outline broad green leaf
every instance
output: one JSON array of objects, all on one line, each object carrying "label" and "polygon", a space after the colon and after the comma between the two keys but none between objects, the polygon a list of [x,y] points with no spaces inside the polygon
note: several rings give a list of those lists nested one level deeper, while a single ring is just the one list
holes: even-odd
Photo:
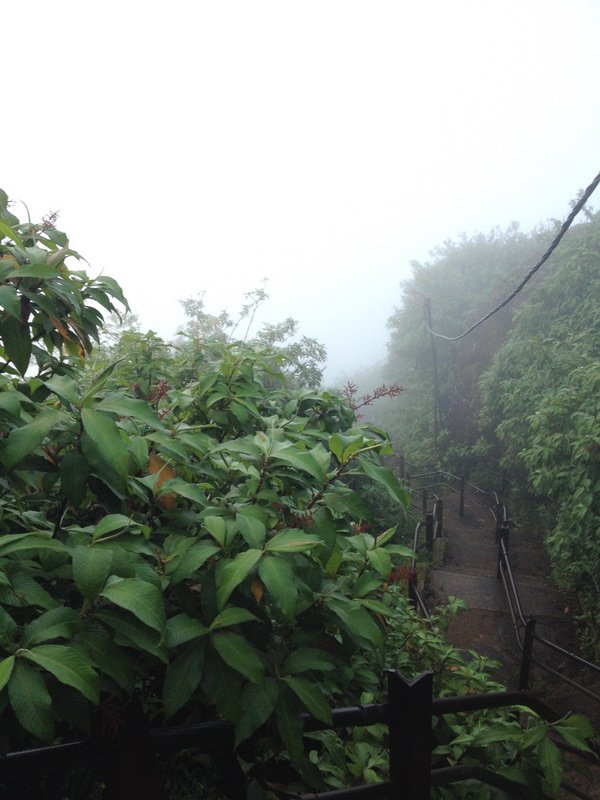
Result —
[{"label": "broad green leaf", "polygon": [[366,555],[371,566],[381,575],[386,578],[390,575],[392,568],[391,558],[388,552],[384,548],[378,547],[373,550],[369,550]]},{"label": "broad green leaf", "polygon": [[327,703],[319,686],[303,678],[287,676],[283,678],[303,704],[315,718],[329,725],[332,723],[332,715],[331,710]]},{"label": "broad green leaf", "polygon": [[265,556],[261,561],[258,569],[259,575],[274,603],[286,618],[291,619],[296,608],[298,593],[295,583],[295,577],[291,566],[283,557]]},{"label": "broad green leaf", "polygon": [[6,556],[12,553],[27,550],[52,550],[56,552],[67,552],[69,548],[61,542],[52,538],[50,534],[44,536],[44,534],[26,533],[21,534],[13,534],[5,536],[0,536],[0,557]]},{"label": "broad green leaf", "polygon": [[130,518],[120,514],[109,514],[104,517],[96,524],[92,538],[93,543],[108,535],[121,530],[125,530],[136,524]]},{"label": "broad green leaf", "polygon": [[73,506],[78,507],[86,496],[89,471],[89,465],[86,457],[78,451],[73,450],[66,453],[61,460],[59,466],[62,493]]},{"label": "broad green leaf", "polygon": [[365,445],[365,438],[363,434],[353,435],[334,433],[329,440],[329,448],[340,464],[346,463],[356,451],[360,450]]},{"label": "broad green leaf", "polygon": [[83,427],[103,461],[121,476],[126,477],[128,473],[129,456],[127,448],[113,419],[106,413],[82,407],[81,416]]},{"label": "broad green leaf", "polygon": [[161,452],[165,452],[175,457],[184,462],[188,460],[189,455],[185,447],[177,439],[172,437],[167,434],[160,431],[155,431],[146,435],[147,439],[157,444]]},{"label": "broad green leaf", "polygon": [[141,621],[150,627],[162,633],[165,629],[166,621],[164,602],[161,592],[153,585],[137,578],[125,578],[107,586],[101,593],[101,596],[106,598],[115,604],[131,612]]},{"label": "broad green leaf", "polygon": [[191,618],[186,614],[181,613],[167,620],[166,629],[166,639],[168,648],[173,648],[192,640],[203,636],[207,634],[208,630],[199,620]]},{"label": "broad green leaf", "polygon": [[236,515],[236,521],[241,534],[244,539],[251,548],[262,548],[266,537],[266,526],[260,519],[247,513],[243,513],[245,509]]},{"label": "broad green leaf", "polygon": [[393,608],[390,608],[380,601],[370,598],[364,598],[360,600],[361,606],[370,610],[384,617],[385,618],[393,616],[396,612]]},{"label": "broad green leaf", "polygon": [[376,537],[376,546],[380,547],[384,545],[389,541],[390,541],[395,534],[398,526],[397,525],[388,529]]},{"label": "broad green leaf", "polygon": [[404,507],[410,507],[410,495],[407,489],[401,486],[393,472],[389,469],[376,464],[367,457],[363,456],[358,458],[358,463],[362,472],[369,477],[377,482],[385,488],[392,499]]},{"label": "broad green leaf", "polygon": [[282,692],[277,700],[275,710],[276,714],[278,731],[284,743],[292,763],[300,773],[304,775],[304,771],[306,767],[306,761],[304,756],[303,737],[303,725],[300,717],[293,702]]},{"label": "broad green leaf", "polygon": [[172,492],[193,502],[202,507],[208,506],[208,500],[204,491],[199,486],[185,481],[179,478],[175,478],[165,481],[160,488],[160,494],[164,494]]},{"label": "broad green leaf", "polygon": [[49,610],[25,627],[21,641],[21,646],[25,648],[58,638],[71,639],[83,623],[74,609],[66,607],[58,607]]},{"label": "broad green leaf", "polygon": [[522,738],[518,743],[519,751],[523,753],[534,748],[546,737],[548,730],[548,725],[545,723],[540,723],[526,732],[525,732]]},{"label": "broad green leaf", "polygon": [[340,620],[350,635],[362,646],[372,646],[381,647],[383,643],[383,635],[381,630],[366,610],[359,605],[358,601],[343,600],[331,597],[326,600],[327,606]]},{"label": "broad green leaf", "polygon": [[382,577],[372,572],[365,572],[353,583],[352,590],[353,597],[359,598],[364,597],[382,586]]},{"label": "broad green leaf", "polygon": [[226,532],[226,526],[225,521],[222,517],[208,516],[203,519],[203,524],[206,529],[213,537],[222,548],[225,544]]},{"label": "broad green leaf", "polygon": [[403,545],[387,545],[386,548],[387,552],[398,555],[408,558],[416,558],[417,554],[409,548]]},{"label": "broad green leaf", "polygon": [[132,691],[134,680],[133,662],[125,649],[115,644],[106,632],[98,630],[89,630],[77,640],[79,645],[89,657],[96,669],[108,676],[129,693]]},{"label": "broad green leaf", "polygon": [[72,557],[73,571],[73,577],[78,589],[87,600],[92,601],[96,598],[105,586],[110,570],[112,562],[112,552],[108,549],[86,546],[79,546],[74,549]]},{"label": "broad green leaf", "polygon": [[253,682],[260,682],[264,677],[264,668],[260,653],[240,634],[232,632],[221,632],[212,635],[212,643],[224,662]]},{"label": "broad green leaf", "polygon": [[202,676],[204,661],[204,642],[196,642],[169,664],[166,673],[164,685],[164,702],[165,718],[169,718],[179,710],[190,698],[200,683]]},{"label": "broad green leaf", "polygon": [[[7,274],[7,278],[32,278],[49,279],[61,277],[56,267],[52,267],[42,263],[19,266]],[[29,252],[33,251],[35,252],[33,248],[26,248]],[[38,250],[38,253],[43,254],[44,251]]]},{"label": "broad green leaf", "polygon": [[85,394],[82,398],[81,403],[81,408],[88,406],[92,401],[95,396],[105,384],[108,380],[118,365],[122,363],[125,359],[122,358],[117,360],[104,369],[94,380]]},{"label": "broad green leaf", "polygon": [[217,605],[219,610],[222,610],[233,591],[250,573],[263,554],[261,550],[249,549],[249,550],[241,552],[229,563],[223,569],[221,575],[220,585],[217,591]]},{"label": "broad green leaf", "polygon": [[309,474],[320,482],[324,480],[324,474],[318,462],[310,453],[302,451],[292,446],[277,451],[273,458],[274,463],[282,462],[286,465],[291,466],[295,469],[300,470]]},{"label": "broad green leaf", "polygon": [[41,586],[37,582],[33,577],[22,572],[12,575],[11,581],[15,596],[15,605],[37,606],[47,609],[55,608],[59,605],[56,599],[51,595]]},{"label": "broad green leaf", "polygon": [[173,586],[188,578],[210,558],[221,552],[218,546],[210,544],[200,544],[182,553],[179,557],[175,558],[166,565],[165,570],[170,579],[170,584]]},{"label": "broad green leaf", "polygon": [[310,648],[300,648],[291,653],[287,658],[282,669],[283,674],[291,675],[312,670],[321,671],[333,671],[336,667],[335,663],[330,655],[322,650]]},{"label": "broad green leaf", "polygon": [[20,392],[16,391],[11,387],[7,387],[4,391],[0,391],[0,410],[6,411],[13,416],[18,416],[20,412],[21,404],[25,398]]},{"label": "broad green leaf", "polygon": [[8,238],[20,249],[24,251],[24,245],[19,235],[5,220],[0,217],[0,241],[4,238]]},{"label": "broad green leaf", "polygon": [[8,284],[0,286],[0,306],[11,316],[20,322],[21,318],[21,305],[19,296],[14,286]]},{"label": "broad green leaf", "polygon": [[145,653],[150,653],[167,664],[168,660],[167,648],[162,644],[162,638],[156,630],[148,627],[137,619],[116,610],[114,611],[102,611],[95,614],[98,619],[130,641],[135,648]]},{"label": "broad green leaf", "polygon": [[122,417],[129,417],[135,420],[143,423],[153,428],[164,429],[164,426],[157,414],[146,401],[118,395],[111,394],[95,405],[95,410],[114,413]]},{"label": "broad green leaf", "polygon": [[266,722],[274,711],[276,701],[279,695],[279,688],[275,680],[268,679],[258,684],[250,683],[245,686],[240,699],[240,712],[238,722],[236,726],[235,747],[250,736]]},{"label": "broad green leaf", "polygon": [[59,681],[76,689],[94,704],[99,702],[99,677],[85,657],[68,646],[60,645],[42,645],[23,652],[24,657],[30,659],[55,676]]},{"label": "broad green leaf", "polygon": [[0,604],[0,642],[7,650],[11,646],[17,634],[18,626],[16,622]]},{"label": "broad green leaf", "polygon": [[41,674],[19,657],[15,664],[8,683],[9,700],[18,721],[23,728],[39,739],[49,742],[54,738],[54,730],[51,706],[51,699]]},{"label": "broad green leaf", "polygon": [[211,646],[206,648],[204,671],[202,681],[203,690],[206,697],[208,697],[215,703],[220,714],[228,720],[237,722],[239,717],[239,698],[241,694],[244,681],[240,673],[228,666]]},{"label": "broad green leaf", "polygon": [[583,715],[579,714],[572,714],[555,725],[555,730],[564,738],[566,742],[579,749],[585,752],[591,752],[591,749],[586,741],[594,736],[594,729],[589,719]]},{"label": "broad green leaf", "polygon": [[10,656],[0,661],[0,692],[8,682],[11,676],[15,662],[15,656]]},{"label": "broad green leaf", "polygon": [[59,420],[61,415],[56,411],[49,410],[42,412],[31,422],[21,427],[12,430],[0,446],[0,460],[5,467],[12,468],[39,446]]},{"label": "broad green leaf", "polygon": [[218,630],[227,627],[245,622],[258,621],[258,619],[255,615],[243,608],[232,607],[228,607],[215,617],[209,629],[212,631]]},{"label": "broad green leaf", "polygon": [[560,797],[560,790],[562,775],[562,758],[561,753],[557,746],[546,736],[540,743],[539,747],[540,765],[543,771],[545,787],[551,797],[556,798]]},{"label": "broad green leaf", "polygon": [[61,398],[66,400],[72,405],[77,407],[79,400],[79,391],[77,385],[73,380],[66,376],[55,375],[45,381],[45,385],[53,392]]},{"label": "broad green leaf", "polygon": [[149,457],[149,446],[147,440],[142,436],[135,436],[130,438],[129,445],[130,450],[135,460],[136,464],[140,470],[146,470],[147,468]]},{"label": "broad green leaf", "polygon": [[317,547],[322,546],[322,542],[312,535],[308,535],[297,529],[291,529],[280,532],[267,541],[264,551],[275,552],[307,552]]}]

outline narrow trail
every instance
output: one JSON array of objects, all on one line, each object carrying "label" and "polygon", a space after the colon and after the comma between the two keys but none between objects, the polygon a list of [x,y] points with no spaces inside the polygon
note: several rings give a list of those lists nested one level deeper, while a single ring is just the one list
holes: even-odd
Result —
[{"label": "narrow trail", "polygon": [[[501,663],[495,676],[512,689],[517,686],[520,661],[520,654],[501,581],[496,578],[498,549],[493,518],[487,509],[474,508],[466,503],[464,517],[459,517],[457,497],[451,494],[444,497],[444,532],[446,543],[444,565],[430,572],[430,603],[432,607],[445,603],[448,596],[460,597],[467,603],[467,609],[460,611],[448,630],[450,641],[461,648],[473,649]],[[509,550],[512,567],[516,577],[523,607],[527,613],[539,620],[540,630],[554,639],[570,646],[574,645],[574,625],[572,617],[577,608],[575,597],[558,591],[549,578],[550,568],[541,540],[518,531],[512,532]]]},{"label": "narrow trail", "polygon": [[[444,495],[444,534],[446,545],[443,565],[430,571],[427,604],[432,609],[446,603],[449,596],[461,597],[467,605],[449,625],[448,636],[449,642],[464,650],[473,650],[497,662],[493,677],[510,689],[518,688],[521,653],[516,638],[502,583],[497,577],[498,546],[495,541],[495,523],[489,511],[465,504],[464,518],[459,516],[457,495]],[[571,652],[578,652],[574,617],[578,612],[576,597],[558,590],[549,577],[551,570],[541,538],[518,529],[510,534],[509,556],[524,611],[537,620],[539,633]],[[585,713],[600,730],[600,710],[583,695],[539,668],[533,668],[529,689],[542,695],[551,707],[563,714],[570,712]],[[567,777],[595,798],[600,799],[600,767],[592,766],[588,777],[580,776],[567,767]],[[556,657],[545,660],[557,671],[585,682],[585,677],[572,673],[572,665]]]}]

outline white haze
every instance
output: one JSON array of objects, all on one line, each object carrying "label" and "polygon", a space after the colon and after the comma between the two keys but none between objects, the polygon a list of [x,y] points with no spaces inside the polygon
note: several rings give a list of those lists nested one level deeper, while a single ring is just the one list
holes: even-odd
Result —
[{"label": "white haze", "polygon": [[426,258],[429,250],[447,238],[520,220],[524,228],[567,214],[570,200],[600,169],[599,62],[600,5],[594,0],[403,2],[182,2],[70,2],[2,4],[3,101],[0,184],[12,196],[27,201],[34,217],[58,208],[72,244],[90,260],[92,272],[104,271],[120,281],[143,326],[171,338],[182,318],[178,300],[205,290],[209,310],[238,309],[243,295],[267,278],[271,299],[261,313],[268,321],[297,317],[303,333],[325,342],[330,355],[329,378],[381,359],[386,353],[386,320],[400,299],[399,283],[410,274],[409,260]]}]

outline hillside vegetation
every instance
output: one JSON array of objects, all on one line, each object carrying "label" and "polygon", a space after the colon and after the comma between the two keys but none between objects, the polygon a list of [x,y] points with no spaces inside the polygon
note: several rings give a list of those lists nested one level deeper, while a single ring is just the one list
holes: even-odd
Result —
[{"label": "hillside vegetation", "polygon": [[600,214],[587,213],[587,221],[571,229],[554,255],[511,304],[457,343],[431,337],[423,322],[430,312],[432,329],[451,336],[459,333],[504,298],[545,249],[554,232],[554,225],[525,234],[515,227],[444,244],[426,265],[413,264],[413,277],[403,284],[403,301],[388,322],[391,330],[388,361],[372,379],[398,382],[406,388],[402,398],[370,412],[369,418],[387,428],[395,445],[413,462],[442,464],[455,473],[466,474],[480,483],[510,492],[511,512],[524,531],[531,526],[544,529],[556,576],[563,587],[580,592],[589,621],[600,621],[600,420],[599,416],[600,332]]}]

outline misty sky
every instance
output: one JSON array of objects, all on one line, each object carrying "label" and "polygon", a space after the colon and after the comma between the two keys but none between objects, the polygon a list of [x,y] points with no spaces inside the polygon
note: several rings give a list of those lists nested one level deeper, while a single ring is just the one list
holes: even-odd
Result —
[{"label": "misty sky", "polygon": [[330,354],[329,378],[385,357],[386,320],[400,299],[399,282],[410,274],[409,260],[425,260],[430,249],[450,237],[520,221],[525,230],[550,217],[564,218],[571,200],[600,170],[599,57],[600,3],[595,0],[404,2],[256,1],[224,2],[34,2],[1,4],[4,100],[0,138],[0,187],[28,203],[33,217],[58,209],[72,245],[89,259],[92,273],[103,271],[120,281],[143,326],[170,338],[182,320],[178,300],[205,290],[208,310],[239,309],[243,293],[270,279],[263,319],[274,322],[291,315],[301,322],[301,332],[324,341]]}]

